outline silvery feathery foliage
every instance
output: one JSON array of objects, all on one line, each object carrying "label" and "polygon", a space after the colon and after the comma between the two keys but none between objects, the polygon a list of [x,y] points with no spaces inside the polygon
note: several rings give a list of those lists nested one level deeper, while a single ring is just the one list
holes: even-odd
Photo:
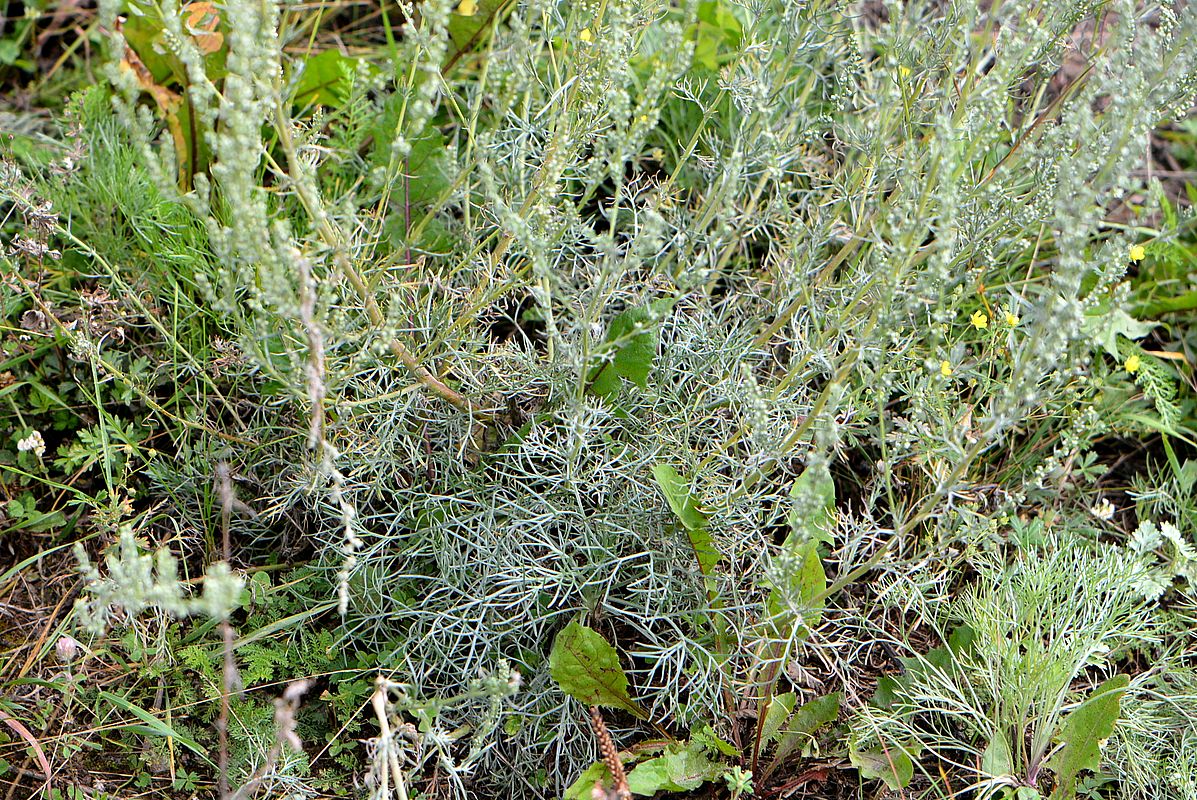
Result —
[{"label": "silvery feathery foliage", "polygon": [[1197,701],[1197,679],[1183,652],[1166,652],[1161,654],[1149,670],[1132,680],[1130,692],[1133,702],[1124,702],[1120,722],[1106,746],[1105,755],[1111,765],[1111,771],[1123,778],[1118,788],[1118,795],[1132,800],[1165,797],[1187,800],[1197,797],[1197,721],[1193,710]]},{"label": "silvery feathery foliage", "polygon": [[[837,645],[803,629],[762,633],[767,588],[755,577],[786,572],[774,535],[791,510],[793,477],[860,442],[885,449],[888,465],[864,466],[867,497],[888,506],[885,522],[863,513],[841,521],[830,562],[845,571],[924,524],[933,527],[970,491],[961,481],[970,462],[1033,414],[1082,420],[1087,316],[1105,313],[1080,291],[1086,274],[1113,288],[1124,272],[1127,240],[1101,232],[1104,215],[1129,190],[1149,127],[1192,101],[1197,53],[1184,44],[1197,30],[1193,9],[1144,20],[1128,0],[1110,3],[1109,42],[1071,86],[1052,86],[1051,77],[1078,46],[1072,34],[1093,3],[905,4],[882,26],[839,3],[725,2],[725,24],[656,0],[562,4],[525,0],[493,31],[483,80],[440,74],[451,4],[431,2],[405,27],[391,107],[361,90],[355,117],[400,106],[384,157],[362,182],[340,180],[317,127],[288,117],[278,3],[225,3],[230,75],[216,88],[180,34],[176,43],[213,156],[210,182],[198,175],[186,202],[205,219],[216,266],[206,278],[212,297],[241,336],[247,371],[291,388],[245,414],[264,517],[311,510],[314,543],[344,596],[344,633],[356,646],[378,651],[421,696],[453,692],[505,657],[527,676],[511,726],[473,759],[475,788],[555,797],[593,755],[584,715],[551,685],[543,661],[554,633],[581,612],[629,655],[638,698],[661,724],[693,725],[731,697],[755,697],[753,652],[821,649],[830,661]],[[605,336],[615,315],[649,307],[658,348],[647,383],[601,399],[588,389],[596,369],[615,355]],[[650,473],[668,463],[692,481],[723,559],[708,588]],[[415,218],[397,200],[405,161],[433,119],[448,133],[436,165],[447,188]],[[451,408],[392,359],[398,340],[466,396],[502,410],[500,423]],[[976,337],[959,309],[989,303],[1021,320],[993,347]],[[122,117],[148,154],[157,146],[125,76],[114,71]],[[275,124],[289,163],[268,159],[261,129]],[[446,710],[444,725],[479,723],[477,707]],[[327,411],[312,454],[301,418]],[[166,185],[171,157],[157,159]],[[103,3],[110,20],[123,6]]]},{"label": "silvery feathery foliage", "polygon": [[142,552],[135,540],[131,527],[125,526],[120,531],[118,542],[104,557],[104,571],[91,562],[82,544],[76,545],[75,552],[88,596],[76,602],[75,611],[80,625],[98,635],[105,631],[115,610],[134,616],[147,609],[154,609],[179,617],[199,615],[218,620],[226,619],[239,605],[244,581],[231,572],[227,564],[217,563],[210,567],[204,579],[202,595],[188,596],[179,580],[177,559],[165,547],[152,554]]},{"label": "silvery feathery foliage", "polygon": [[[991,793],[1015,780],[1035,782],[1065,716],[1070,693],[1084,676],[1114,674],[1121,659],[1158,641],[1158,629],[1135,586],[1135,573],[1143,569],[1131,557],[1113,548],[1102,550],[1068,540],[1057,540],[1042,551],[1025,551],[1013,565],[991,551],[974,558],[980,580],[956,597],[941,591],[935,628],[943,642],[952,641],[950,631],[960,625],[969,632],[968,644],[959,646],[946,661],[936,661],[895,642],[898,651],[909,655],[906,684],[894,684],[892,700],[863,706],[852,725],[860,747],[880,741],[888,747],[916,747],[930,751],[938,760],[966,771],[980,792]],[[1008,743],[1012,773],[990,774],[981,755],[996,738]],[[1132,708],[1142,696],[1134,693],[1123,702]]]}]

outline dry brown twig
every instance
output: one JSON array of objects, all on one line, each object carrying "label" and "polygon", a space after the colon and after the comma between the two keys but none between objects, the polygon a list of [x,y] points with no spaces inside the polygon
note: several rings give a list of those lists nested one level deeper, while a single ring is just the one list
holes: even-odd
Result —
[{"label": "dry brown twig", "polygon": [[380,788],[378,797],[389,798],[390,794],[389,789],[390,781],[393,777],[398,800],[408,800],[404,777],[395,743],[395,737],[390,724],[389,713],[389,692],[394,684],[380,675],[376,679],[374,692],[370,701],[378,720],[380,732],[377,742],[376,766]]},{"label": "dry brown twig", "polygon": [[295,731],[296,727],[295,713],[298,709],[300,698],[311,687],[311,681],[303,679],[289,683],[282,696],[274,700],[275,710],[276,742],[265,762],[243,786],[232,796],[231,800],[246,800],[253,796],[274,767],[282,753],[285,744],[296,752],[301,752],[303,748],[302,743]]},{"label": "dry brown twig", "polygon": [[[227,614],[221,622],[223,646],[223,659],[221,707],[216,726],[218,732],[219,798],[225,800],[229,799],[228,766],[228,739],[229,699],[234,687],[240,688],[241,682],[233,656],[234,633]],[[234,510],[249,511],[248,507],[236,499],[232,485],[231,468],[226,462],[220,462],[216,468],[217,490],[221,505],[222,557],[226,564],[230,563],[231,555],[230,528],[231,516]]]}]

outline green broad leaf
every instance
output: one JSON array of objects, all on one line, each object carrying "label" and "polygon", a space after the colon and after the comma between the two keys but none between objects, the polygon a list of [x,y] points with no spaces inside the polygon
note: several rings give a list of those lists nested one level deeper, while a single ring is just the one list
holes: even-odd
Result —
[{"label": "green broad leaf", "polygon": [[664,495],[671,509],[685,528],[701,572],[709,576],[721,557],[707,529],[707,517],[699,510],[689,485],[672,466],[660,464],[652,468],[653,477]]},{"label": "green broad leaf", "polygon": [[1127,675],[1117,675],[1100,684],[1088,698],[1064,719],[1059,736],[1062,747],[1048,760],[1047,765],[1056,775],[1056,789],[1052,796],[1062,798],[1071,798],[1075,793],[1076,780],[1082,770],[1098,771],[1101,763],[1101,743],[1109,738],[1120,715],[1120,702],[1130,684]]},{"label": "green broad leaf", "polygon": [[292,102],[299,110],[318,105],[337,108],[343,105],[348,98],[352,83],[353,74],[357,67],[358,59],[346,55],[335,49],[330,49],[307,58],[303,63],[294,90]]},{"label": "green broad leaf", "polygon": [[692,530],[706,528],[707,518],[699,509],[690,490],[690,486],[672,466],[660,464],[652,467],[652,473],[658,485],[661,489],[671,509],[686,528]]},{"label": "green broad leaf", "polygon": [[832,533],[835,522],[835,487],[827,464],[819,463],[809,467],[795,479],[790,492],[790,497],[793,504],[788,516],[790,531],[784,546],[794,548],[809,540],[829,544],[833,541]]},{"label": "green broad leaf", "polygon": [[825,603],[825,599],[820,599],[827,588],[827,579],[816,541],[807,541],[795,556],[796,569],[789,570],[780,576],[785,585],[773,586],[767,601],[767,607],[771,623],[776,626],[797,625],[800,620],[795,617],[791,603],[804,609],[801,613],[801,620],[808,628],[819,624]]},{"label": "green broad leaf", "polygon": [[981,763],[981,773],[985,776],[996,778],[1013,774],[1014,768],[1010,747],[1004,732],[998,730],[982,754]]},{"label": "green broad leaf", "polygon": [[563,800],[592,800],[592,793],[595,782],[600,782],[605,786],[611,782],[612,776],[604,761],[599,761],[592,764],[581,774],[577,780],[566,789],[563,795]]},{"label": "green broad leaf", "polygon": [[[401,212],[389,221],[388,235],[397,244],[406,241],[409,230],[414,231],[425,211],[441,203],[451,184],[445,169],[448,147],[446,137],[433,119],[420,131],[407,134],[410,151],[405,159],[397,159],[391,148],[397,126],[403,118],[404,104],[400,93],[389,98],[372,128],[374,144],[370,159],[375,168],[397,170],[391,192],[392,205]],[[424,231],[425,236],[432,236],[434,226]]]},{"label": "green broad leaf", "polygon": [[850,762],[859,772],[862,778],[882,780],[890,789],[897,790],[906,787],[913,778],[913,761],[905,751],[895,746],[887,748],[878,747],[862,751],[850,750],[849,754]]},{"label": "green broad leaf", "polygon": [[[430,124],[419,138],[412,140],[412,149],[405,166],[408,175],[412,176],[406,190],[407,201],[415,208],[430,208],[439,205],[451,184],[444,169],[448,148],[445,135],[437,128]],[[435,228],[428,228],[425,232],[431,236],[435,232]]]},{"label": "green broad leaf", "polygon": [[946,645],[932,649],[922,656],[910,657],[899,657],[898,660],[903,666],[906,672],[889,687],[895,691],[899,688],[910,688],[912,676],[925,673],[929,668],[945,672],[951,671],[959,658],[971,650],[976,634],[970,626],[962,625],[951,632]]},{"label": "green broad leaf", "polygon": [[[802,568],[799,574],[799,597],[806,606],[820,612],[824,603],[818,599],[827,589],[827,580],[822,561],[815,543],[811,542],[805,548],[803,553]],[[812,620],[809,624],[815,624]]]},{"label": "green broad leaf", "polygon": [[683,791],[670,778],[670,769],[663,757],[657,757],[642,763],[633,768],[628,775],[628,788],[633,794],[651,796],[663,791]]},{"label": "green broad leaf", "polygon": [[798,707],[789,718],[778,739],[778,744],[773,763],[778,763],[810,741],[818,730],[832,724],[838,719],[843,697],[842,693],[835,692],[812,700]]},{"label": "green broad leaf", "polygon": [[976,633],[974,629],[967,625],[960,625],[949,634],[948,641],[948,648],[955,658],[966,654],[971,651],[974,642],[976,638]]},{"label": "green broad leaf", "polygon": [[121,33],[126,43],[134,52],[149,71],[154,80],[161,84],[171,80],[182,80],[185,76],[185,71],[166,47],[163,41],[164,27],[162,18],[158,9],[139,2],[129,3],[129,11],[122,25]]},{"label": "green broad leaf", "polygon": [[1159,315],[1197,309],[1197,291],[1188,291],[1169,297],[1161,297],[1136,307],[1135,311],[1143,316],[1154,317]]},{"label": "green broad leaf", "polygon": [[795,711],[787,729],[793,731],[809,734],[836,721],[841,707],[843,695],[839,691],[809,701],[801,706]]},{"label": "green broad leaf", "polygon": [[792,713],[797,701],[797,696],[792,691],[774,696],[766,712],[764,721],[761,729],[760,740],[762,747],[772,742],[781,731],[782,726]]},{"label": "green broad leaf", "polygon": [[692,64],[696,68],[715,71],[730,60],[742,37],[742,26],[729,5],[721,0],[701,0],[698,6],[697,21],[687,33],[687,37],[694,40],[695,46]]},{"label": "green broad leaf", "polygon": [[949,634],[946,646],[934,648],[921,657],[899,657],[898,661],[902,664],[904,671],[901,675],[886,675],[879,678],[876,690],[869,702],[876,708],[890,708],[902,694],[910,690],[914,676],[925,673],[929,669],[936,669],[945,672],[952,670],[957,659],[970,651],[976,636],[975,630],[966,625],[960,625]]},{"label": "green broad leaf", "polygon": [[1101,346],[1106,353],[1116,360],[1121,360],[1117,340],[1120,335],[1131,341],[1141,339],[1152,331],[1159,323],[1152,321],[1141,321],[1134,318],[1121,308],[1107,310],[1099,306],[1097,310],[1087,313],[1082,328],[1093,342]]},{"label": "green broad leaf", "polygon": [[725,769],[725,765],[712,759],[701,745],[691,742],[677,750],[648,760],[634,767],[628,774],[628,787],[634,795],[651,796],[663,791],[678,792],[692,791],[705,783],[718,780]]},{"label": "green broad leaf", "polygon": [[177,131],[178,140],[182,142],[183,146],[176,156],[183,185],[190,186],[195,175],[207,172],[212,158],[211,146],[203,135],[196,135],[197,126],[193,121],[194,110],[188,96],[184,95],[173,120],[168,117],[168,124],[173,131]]},{"label": "green broad leaf", "polygon": [[909,680],[906,676],[897,677],[886,675],[878,679],[877,687],[869,703],[877,708],[888,709],[896,702],[901,691],[908,688]]},{"label": "green broad leaf", "polygon": [[657,334],[654,325],[665,315],[672,304],[672,298],[655,301],[645,307],[627,309],[616,316],[611,323],[604,341],[609,348],[616,348],[609,362],[604,364],[593,377],[590,389],[595,395],[608,398],[621,388],[621,379],[626,379],[642,389],[648,387],[648,378],[657,349]]},{"label": "green broad leaf", "polygon": [[730,743],[718,736],[710,725],[704,723],[693,729],[691,733],[691,740],[694,744],[699,745],[710,751],[719,753],[730,758],[734,758],[740,755],[740,750]]},{"label": "green broad leaf", "polygon": [[18,43],[11,39],[6,38],[0,41],[0,64],[12,66],[17,62],[21,54],[21,49]]},{"label": "green broad leaf", "polygon": [[596,705],[626,710],[642,720],[647,716],[628,694],[628,680],[620,664],[616,650],[597,632],[576,622],[572,622],[556,636],[549,658],[551,676],[565,693],[587,706]]},{"label": "green broad leaf", "polygon": [[[127,44],[149,71],[154,81],[162,85],[184,85],[188,82],[186,68],[168,44],[162,12],[158,5],[139,0],[129,3],[121,31]],[[177,10],[183,29],[203,58],[206,75],[214,81],[224,77],[228,73],[225,64],[228,50],[226,38],[227,26],[220,9],[215,3],[201,1],[188,3]]]},{"label": "green broad leaf", "polygon": [[974,630],[965,624],[953,630],[949,636],[946,646],[934,648],[926,653],[922,660],[916,659],[898,659],[906,666],[909,672],[925,670],[924,662],[941,671],[948,671],[959,658],[970,651],[976,635]]}]

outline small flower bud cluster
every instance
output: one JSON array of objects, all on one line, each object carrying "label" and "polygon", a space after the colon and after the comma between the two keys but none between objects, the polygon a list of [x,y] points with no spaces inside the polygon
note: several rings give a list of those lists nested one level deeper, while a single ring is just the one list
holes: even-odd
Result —
[{"label": "small flower bud cluster", "polygon": [[205,577],[202,594],[196,598],[187,596],[179,579],[177,559],[165,547],[152,554],[141,552],[130,526],[121,527],[117,545],[109,549],[104,558],[105,575],[90,560],[82,544],[76,544],[75,553],[84,582],[86,596],[76,602],[75,607],[81,626],[98,635],[104,632],[115,609],[134,616],[147,609],[154,608],[175,616],[203,615],[216,620],[225,619],[239,604],[244,581],[222,562],[213,564]]},{"label": "small flower bud cluster", "polygon": [[44,455],[46,448],[46,444],[40,431],[34,430],[17,442],[17,448],[19,452],[31,452],[36,457],[40,459]]}]

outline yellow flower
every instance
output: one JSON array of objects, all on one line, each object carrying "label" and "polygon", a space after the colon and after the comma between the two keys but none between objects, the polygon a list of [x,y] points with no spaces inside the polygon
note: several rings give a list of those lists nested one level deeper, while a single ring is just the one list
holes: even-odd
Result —
[{"label": "yellow flower", "polygon": [[952,365],[948,360],[942,360],[940,366],[940,372],[943,377],[950,377],[953,373]]},{"label": "yellow flower", "polygon": [[593,37],[592,33],[590,32],[589,28],[583,28],[578,35],[579,40],[585,43],[588,43],[592,41]]},{"label": "yellow flower", "polygon": [[1012,312],[1006,311],[1004,315],[1005,324],[1011,327],[1017,326],[1020,322],[1020,318]]},{"label": "yellow flower", "polygon": [[908,78],[911,73],[911,69],[907,66],[901,64],[898,68],[898,72],[902,78]]},{"label": "yellow flower", "polygon": [[1129,251],[1129,257],[1131,261],[1136,263],[1142,260],[1146,254],[1145,247],[1141,245],[1137,244],[1132,246]]},{"label": "yellow flower", "polygon": [[476,0],[461,0],[457,8],[457,13],[463,16],[470,17],[474,16],[477,11],[477,4]]},{"label": "yellow flower", "polygon": [[1124,367],[1127,372],[1133,374],[1140,370],[1142,362],[1139,355],[1133,354],[1127,358],[1124,364]]},{"label": "yellow flower", "polygon": [[973,326],[978,329],[983,329],[988,327],[989,317],[982,311],[978,310],[971,315],[970,321]]}]

